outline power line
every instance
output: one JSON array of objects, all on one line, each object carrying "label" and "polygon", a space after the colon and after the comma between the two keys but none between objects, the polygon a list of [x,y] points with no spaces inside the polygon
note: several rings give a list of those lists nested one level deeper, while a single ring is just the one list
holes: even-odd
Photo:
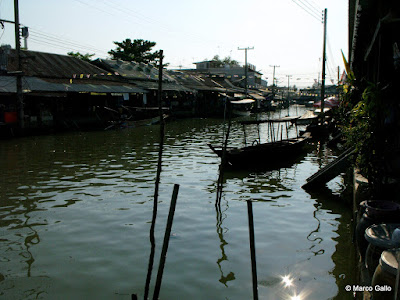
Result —
[{"label": "power line", "polygon": [[82,49],[81,47],[69,46],[61,44],[56,42],[48,41],[41,40],[34,37],[29,37],[31,38],[29,39],[38,44],[51,46],[57,48],[71,51],[73,50],[78,51],[82,51]]},{"label": "power line", "polygon": [[320,15],[320,14],[322,10],[317,8],[313,5],[311,4],[306,0],[297,0],[299,1],[306,7],[311,11],[318,15]]},{"label": "power line", "polygon": [[321,22],[321,16],[320,16],[314,12],[309,10],[308,8],[303,5],[305,4],[301,5],[300,3],[295,2],[295,0],[292,0],[294,4],[295,3],[297,5],[312,17],[320,22]]},{"label": "power line", "polygon": [[320,12],[324,10],[316,3],[312,0],[302,0],[308,2],[313,2],[309,4],[313,6],[316,7],[316,9]]},{"label": "power line", "polygon": [[[99,1],[96,1],[95,5],[85,2],[81,0],[74,0],[77,2],[105,13],[111,16],[116,17],[130,24],[134,23],[144,28],[148,25],[146,25],[133,18],[132,19],[132,15],[148,24],[150,24],[157,27],[157,30],[162,30],[169,34],[174,34],[175,30],[168,26],[165,26],[165,24],[142,14],[127,7],[122,7],[121,3],[117,2],[113,5],[104,0],[100,2],[106,9],[99,7]],[[204,41],[204,37],[192,33],[184,32],[180,32],[180,34],[184,35],[193,40],[197,42]],[[216,42],[219,40],[210,40],[209,41]]]},{"label": "power line", "polygon": [[52,36],[48,34],[43,33],[36,30],[30,30],[30,37],[35,37],[36,39],[40,39],[46,41],[58,44],[62,44],[68,46],[78,47],[84,49],[92,51],[106,53],[105,51],[95,47],[91,45],[86,45],[76,41],[67,40],[56,36]]}]

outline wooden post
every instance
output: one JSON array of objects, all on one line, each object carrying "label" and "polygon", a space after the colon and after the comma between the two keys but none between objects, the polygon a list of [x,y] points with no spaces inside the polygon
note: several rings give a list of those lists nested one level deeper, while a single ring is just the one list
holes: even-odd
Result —
[{"label": "wooden post", "polygon": [[153,205],[153,210],[152,221],[150,229],[150,236],[151,250],[149,258],[148,269],[146,280],[144,296],[144,300],[148,300],[149,289],[151,278],[154,261],[155,247],[155,238],[154,234],[157,215],[158,205],[158,199],[159,185],[161,172],[162,162],[162,158],[164,139],[164,122],[162,110],[162,70],[163,66],[162,62],[163,56],[163,50],[160,50],[159,78],[158,87],[158,98],[160,121],[160,138],[159,145],[158,162],[156,179],[155,186]]},{"label": "wooden post", "polygon": [[159,69],[159,75],[158,88],[158,101],[159,109],[160,123],[163,128],[164,124],[164,121],[162,109],[162,85],[163,67],[163,50],[160,50],[160,55],[159,60],[160,58]]},{"label": "wooden post", "polygon": [[327,9],[325,9],[324,12],[324,27],[323,46],[323,52],[322,71],[322,75],[321,94],[321,125],[323,125],[324,121],[324,108],[325,88],[325,75],[326,55],[326,39],[327,19]]},{"label": "wooden post", "polygon": [[17,54],[17,69],[18,67],[16,78],[17,100],[17,104],[18,118],[20,129],[25,129],[24,118],[24,108],[22,88],[22,74],[21,51],[20,41],[19,22],[19,11],[18,0],[14,0],[14,12],[15,24],[14,22],[15,28],[15,46]]},{"label": "wooden post", "polygon": [[287,139],[289,139],[288,130],[288,122],[285,122],[286,129],[286,133]]},{"label": "wooden post", "polygon": [[222,190],[224,174],[226,162],[226,156],[227,148],[229,137],[231,125],[231,106],[230,102],[227,102],[228,106],[228,126],[222,150],[221,164],[219,170],[219,175],[217,185],[217,193],[215,205],[216,207],[220,205],[220,203],[222,196]]},{"label": "wooden post", "polygon": [[169,244],[170,235],[175,211],[176,203],[179,190],[179,185],[175,183],[169,212],[164,238],[163,245],[161,254],[160,259],[159,267],[156,280],[155,290],[153,296],[153,300],[157,300],[158,299],[162,281],[163,272],[165,264],[167,252]]},{"label": "wooden post", "polygon": [[257,275],[256,262],[255,244],[254,231],[253,213],[252,208],[252,201],[247,199],[248,217],[249,231],[250,247],[251,257],[252,273],[253,295],[253,299],[256,300],[258,299]]}]

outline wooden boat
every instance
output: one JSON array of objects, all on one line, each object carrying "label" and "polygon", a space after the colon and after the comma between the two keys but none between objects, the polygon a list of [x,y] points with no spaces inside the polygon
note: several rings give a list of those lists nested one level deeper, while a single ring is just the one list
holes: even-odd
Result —
[{"label": "wooden boat", "polygon": [[[136,127],[145,126],[155,125],[160,123],[160,117],[158,116],[154,116],[156,117],[146,119],[138,120],[124,120],[121,125],[121,127],[132,128]],[[163,120],[165,121],[169,116],[170,115],[164,114],[163,115]]]},{"label": "wooden boat", "polygon": [[296,120],[296,123],[299,125],[307,125],[316,122],[318,119],[318,114],[315,113],[315,111],[310,110],[308,111],[307,111]]},{"label": "wooden boat", "polygon": [[[259,143],[258,140],[254,141],[252,145],[239,148],[233,147],[229,147],[226,149],[225,156],[226,166],[233,168],[268,168],[273,169],[285,166],[290,166],[292,162],[302,154],[307,141],[310,137],[310,133],[306,133],[300,137],[283,139],[265,143]],[[246,121],[242,122],[242,124],[254,124],[266,122],[274,123],[275,122],[289,122],[294,118],[287,117],[282,119],[276,120]],[[208,145],[211,150],[223,160],[223,147],[215,147],[209,143]]]},{"label": "wooden boat", "polygon": [[[226,160],[227,166],[234,168],[268,167],[273,168],[281,167],[289,164],[301,154],[306,141],[309,137],[306,135],[296,138],[284,139],[279,141],[266,143],[257,144],[240,148],[226,148]],[[214,147],[210,144],[208,144],[212,151],[222,159],[223,149]]]},{"label": "wooden boat", "polygon": [[[104,129],[106,130],[113,129],[134,128],[144,126],[148,126],[152,125],[159,124],[160,120],[159,116],[151,118],[143,119],[138,120],[130,119],[129,118],[110,122],[111,124]],[[163,115],[163,120],[165,121],[169,116],[170,115],[164,114]]]},{"label": "wooden boat", "polygon": [[244,99],[240,100],[231,100],[230,102],[232,105],[232,114],[236,116],[249,116],[251,113],[251,111],[255,102],[255,100],[253,99]]}]

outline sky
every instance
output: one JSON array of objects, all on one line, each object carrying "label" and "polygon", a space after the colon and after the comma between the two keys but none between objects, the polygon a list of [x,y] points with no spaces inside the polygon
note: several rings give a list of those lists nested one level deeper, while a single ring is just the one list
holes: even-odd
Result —
[{"label": "sky", "polygon": [[[141,0],[19,0],[19,18],[22,25],[29,27],[28,50],[64,54],[70,51],[95,54],[94,58],[109,58],[108,51],[116,48],[114,41],[122,41],[126,39],[141,39],[157,42],[154,51],[162,49],[164,53],[164,62],[170,63],[168,68],[180,69],[195,68],[194,62],[212,59],[216,55],[222,58],[229,57],[244,65],[246,52],[237,48],[255,48],[247,51],[247,61],[255,66],[263,74],[262,78],[272,83],[274,64],[278,86],[289,86],[308,87],[322,77],[323,31],[322,12],[327,8],[326,84],[337,83],[338,66],[341,74],[344,68],[341,49],[347,57],[348,47],[348,0],[204,0],[200,1],[186,0]],[[0,28],[0,45],[9,44],[15,48],[14,25],[5,23],[4,28]],[[0,0],[0,19],[14,21],[14,0]]]}]

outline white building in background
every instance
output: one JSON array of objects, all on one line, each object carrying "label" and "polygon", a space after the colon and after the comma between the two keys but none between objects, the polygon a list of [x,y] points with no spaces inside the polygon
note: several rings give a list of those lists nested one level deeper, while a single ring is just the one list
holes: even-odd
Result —
[{"label": "white building in background", "polygon": [[[204,61],[193,63],[196,65],[196,69],[190,71],[193,71],[212,76],[214,75],[218,76],[222,76],[228,79],[235,85],[245,88],[245,66],[235,65],[225,65],[221,68],[219,62],[211,60],[206,60],[208,61]],[[263,88],[267,87],[267,81],[261,79],[263,74],[261,72],[257,71],[255,66],[251,64],[247,64],[247,84],[249,89],[256,89]]]}]

